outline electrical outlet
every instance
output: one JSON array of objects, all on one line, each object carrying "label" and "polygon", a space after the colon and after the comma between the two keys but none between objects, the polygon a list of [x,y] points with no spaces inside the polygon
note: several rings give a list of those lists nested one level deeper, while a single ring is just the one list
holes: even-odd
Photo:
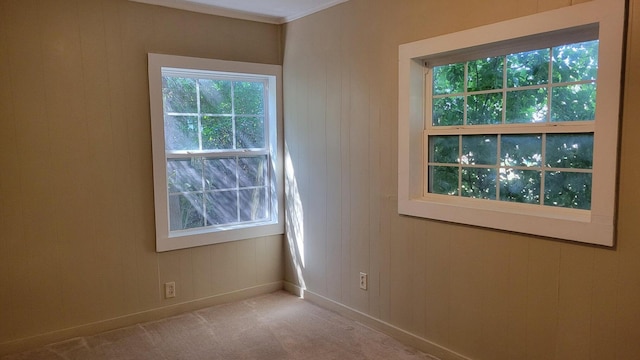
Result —
[{"label": "electrical outlet", "polygon": [[165,286],[165,298],[174,298],[176,295],[176,287],[175,282],[168,282],[164,284]]},{"label": "electrical outlet", "polygon": [[367,290],[368,284],[368,277],[366,273],[362,272],[360,272],[359,281],[359,285],[360,289]]}]

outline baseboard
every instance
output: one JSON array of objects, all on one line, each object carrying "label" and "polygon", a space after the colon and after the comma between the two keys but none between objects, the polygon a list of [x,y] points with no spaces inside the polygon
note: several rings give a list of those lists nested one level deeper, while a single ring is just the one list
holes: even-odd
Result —
[{"label": "baseboard", "polygon": [[298,285],[295,284],[284,280],[283,285],[283,289],[288,292],[299,297],[303,297],[304,290]]},{"label": "baseboard", "polygon": [[177,315],[183,313],[229,302],[237,301],[283,289],[284,285],[282,281],[275,282],[195,300],[127,315],[115,318],[55,331],[26,338],[0,343],[0,356],[12,353],[19,352],[76,337],[95,335],[102,332]]},{"label": "baseboard", "polygon": [[[307,300],[319,306],[336,312],[344,316],[390,336],[407,345],[415,348],[441,360],[471,360],[471,359],[446,348],[376,318],[322,296],[298,287],[303,294],[302,296]],[[291,284],[289,286],[295,289],[295,285]],[[285,290],[287,290],[287,283],[285,282]]]}]

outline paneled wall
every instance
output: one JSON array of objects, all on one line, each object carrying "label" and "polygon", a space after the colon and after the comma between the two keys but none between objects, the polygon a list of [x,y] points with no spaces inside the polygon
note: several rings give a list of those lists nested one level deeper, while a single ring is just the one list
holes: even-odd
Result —
[{"label": "paneled wall", "polygon": [[[294,251],[287,261],[286,280],[304,285],[308,291],[392,325],[469,358],[493,360],[532,359],[637,359],[640,353],[640,226],[639,158],[636,149],[640,128],[636,115],[640,110],[640,69],[640,27],[634,22],[640,19],[639,0],[631,0],[620,157],[620,186],[617,247],[610,249],[401,216],[397,214],[397,141],[398,45],[404,43],[583,2],[574,0],[402,0],[353,0],[286,25],[284,54],[285,134],[288,153],[288,189],[290,225],[289,242]],[[369,273],[369,288],[366,292],[358,288],[358,275],[361,271]]]},{"label": "paneled wall", "polygon": [[[151,144],[147,71],[147,52],[277,64],[281,64],[281,29],[277,26],[199,14],[121,0],[0,0],[0,282],[0,353],[16,349],[23,345],[75,334],[71,329],[93,323],[98,330],[110,324],[126,324],[127,316],[149,313],[172,305],[185,304],[245,289],[267,289],[281,283],[283,276],[282,236],[262,238],[159,254],[155,250]],[[163,283],[175,280],[178,297],[168,300],[163,299]],[[103,322],[111,319],[122,319],[113,323]]]}]

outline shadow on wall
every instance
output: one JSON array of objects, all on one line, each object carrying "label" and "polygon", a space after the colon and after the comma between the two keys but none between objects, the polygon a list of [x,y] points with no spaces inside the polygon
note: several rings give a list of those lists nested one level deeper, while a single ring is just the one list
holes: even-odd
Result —
[{"label": "shadow on wall", "polygon": [[286,230],[286,237],[289,248],[289,253],[294,279],[289,279],[302,289],[306,288],[303,274],[303,270],[305,266],[304,247],[304,212],[297,183],[294,168],[287,145],[285,143],[285,200]]}]

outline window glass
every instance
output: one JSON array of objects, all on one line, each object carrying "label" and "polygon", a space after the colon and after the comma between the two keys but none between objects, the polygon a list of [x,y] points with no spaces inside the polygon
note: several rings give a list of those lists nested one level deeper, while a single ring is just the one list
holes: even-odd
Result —
[{"label": "window glass", "polygon": [[498,124],[502,122],[502,118],[503,98],[502,93],[488,93],[490,94],[469,95],[467,98],[467,125],[477,125]]},{"label": "window glass", "polygon": [[233,149],[234,140],[233,121],[233,116],[215,116],[203,115],[201,119],[202,129],[202,144],[203,150],[228,150]]},{"label": "window glass", "polygon": [[570,168],[591,169],[593,165],[593,134],[575,133],[577,134],[548,134],[546,137],[546,158],[545,163],[547,167],[558,168]]},{"label": "window glass", "polygon": [[503,56],[475,60],[467,62],[468,75],[467,76],[467,91],[472,92],[486,90],[501,89],[503,86],[503,76],[504,70],[503,68],[504,60]]},{"label": "window glass", "polygon": [[[594,40],[450,64],[434,67],[432,74],[432,124],[435,128],[461,125],[478,126],[495,126],[494,133],[469,135],[429,135],[428,193],[571,208],[590,209],[591,171],[593,160],[593,133],[545,133],[533,127],[531,133],[502,133],[497,130],[510,125],[558,122],[591,121],[595,118],[598,40]],[[555,171],[543,171],[543,165],[548,168]],[[586,169],[579,172],[567,169]]]},{"label": "window glass", "polygon": [[547,84],[549,77],[549,61],[550,63],[549,49],[528,51],[512,54],[506,56],[507,66],[507,86],[512,88],[517,87],[531,86]]},{"label": "window glass", "polygon": [[570,44],[559,46],[553,48],[553,83],[574,82],[588,80],[597,80],[599,40]]},{"label": "window glass", "polygon": [[546,121],[548,113],[548,88],[539,88],[537,89],[510,91],[506,92],[506,115],[505,122],[513,124],[516,123],[538,123]]},{"label": "window glass", "polygon": [[[169,196],[169,206],[170,230],[181,230],[212,226],[231,225],[268,219],[270,210],[269,191],[268,155],[262,155],[266,151],[265,116],[265,85],[263,81],[233,81],[222,79],[187,77],[165,74],[162,78],[163,107],[165,111],[165,149],[167,153],[167,188]],[[180,151],[213,151],[216,156],[183,158]],[[261,155],[243,156],[231,155],[237,149],[250,149],[261,151]],[[179,151],[174,156],[172,151]]]},{"label": "window glass", "polygon": [[433,124],[435,126],[443,126],[462,125],[464,120],[464,97],[460,96],[453,97],[449,97],[433,98],[432,118]]},{"label": "window glass", "polygon": [[194,78],[174,77],[163,77],[162,82],[162,89],[164,108],[164,113],[170,113],[174,112],[179,113],[195,113],[198,111],[196,86],[196,82]]},{"label": "window glass", "polygon": [[458,187],[459,177],[460,173],[458,167],[444,166],[429,166],[429,177],[431,180],[429,184],[429,192],[436,194],[451,195],[459,195]]},{"label": "window glass", "polygon": [[587,210],[591,208],[592,173],[582,173],[563,171],[545,171],[545,205],[569,208],[573,208]]},{"label": "window glass", "polygon": [[516,134],[514,135],[502,135],[500,145],[501,151],[500,162],[502,166],[521,166],[528,167],[541,166],[542,154],[542,134]]},{"label": "window glass", "polygon": [[495,165],[497,161],[497,135],[471,135],[471,136],[462,136],[462,151],[461,164],[480,165]]},{"label": "window glass", "polygon": [[552,88],[552,97],[551,120],[555,122],[570,121],[587,121],[595,119],[596,95],[596,85],[592,83],[588,84],[576,84],[565,86],[560,86]]},{"label": "window glass", "polygon": [[223,80],[199,79],[200,99],[201,113],[215,115],[228,115],[232,113],[231,86],[231,81]]},{"label": "window glass", "polygon": [[471,168],[463,167],[461,173],[461,195],[464,197],[468,197],[480,199],[496,199],[496,169],[488,168]]},{"label": "window glass", "polygon": [[532,170],[523,170],[511,168],[500,168],[500,201],[507,201],[531,204],[539,204],[540,200],[540,196],[541,172]]}]

